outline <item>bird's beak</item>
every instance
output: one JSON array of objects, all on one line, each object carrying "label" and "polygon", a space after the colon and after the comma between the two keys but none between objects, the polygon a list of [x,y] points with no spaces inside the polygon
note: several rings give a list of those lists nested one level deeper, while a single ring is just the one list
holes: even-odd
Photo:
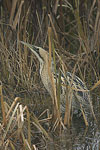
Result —
[{"label": "bird's beak", "polygon": [[38,54],[39,48],[38,47],[27,43],[22,41],[19,42],[21,43],[29,48],[30,48],[30,49],[33,53],[35,50]]},{"label": "bird's beak", "polygon": [[39,62],[42,62],[43,64],[43,59],[41,57],[39,52],[40,50],[40,48],[36,46],[32,45],[22,41],[19,42],[26,46],[34,53],[37,58],[38,58]]}]

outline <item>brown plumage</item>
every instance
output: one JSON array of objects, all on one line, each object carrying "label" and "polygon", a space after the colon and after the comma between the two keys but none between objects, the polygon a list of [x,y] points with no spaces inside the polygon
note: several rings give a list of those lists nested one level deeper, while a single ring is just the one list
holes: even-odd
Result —
[{"label": "brown plumage", "polygon": [[[72,100],[71,98],[72,104],[72,108],[74,111],[82,109],[80,108],[80,104],[86,112],[86,114],[89,110],[89,113],[92,106],[90,98],[90,93],[86,86],[79,77],[78,77],[74,75],[69,72],[66,73],[66,78],[64,78],[62,74],[61,78],[65,79],[62,82],[64,81],[65,83],[63,84],[66,84],[70,86],[72,93],[71,91],[72,97],[71,96]],[[49,62],[49,56],[48,52],[43,49],[43,48],[31,45],[24,42],[20,42],[25,45],[35,54],[39,61],[40,65],[40,73],[41,79],[43,83],[45,88],[46,88],[52,99],[54,98],[53,90],[50,76],[49,72],[49,68],[50,70],[52,75],[54,75],[54,72],[53,63],[51,63],[51,67],[50,69]],[[65,111],[66,99],[66,90],[69,90],[66,88],[61,86],[63,93],[61,93],[61,112],[64,113]],[[70,101],[70,92],[67,91],[68,93],[68,95],[67,95]],[[93,108],[92,111],[93,113]]]}]

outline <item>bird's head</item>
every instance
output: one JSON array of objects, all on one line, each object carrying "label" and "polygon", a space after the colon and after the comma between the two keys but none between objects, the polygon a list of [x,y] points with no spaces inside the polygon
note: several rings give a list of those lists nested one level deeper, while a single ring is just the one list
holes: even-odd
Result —
[{"label": "bird's head", "polygon": [[48,59],[48,52],[42,48],[40,47],[35,46],[22,41],[21,42],[21,43],[28,47],[36,56],[38,59],[40,63],[42,59],[43,62],[47,61],[45,60]]},{"label": "bird's head", "polygon": [[35,54],[38,59],[40,63],[40,74],[41,72],[42,67],[43,69],[43,64],[48,64],[49,59],[49,55],[47,51],[40,47],[35,46],[22,41],[21,42],[22,44],[26,46]]}]

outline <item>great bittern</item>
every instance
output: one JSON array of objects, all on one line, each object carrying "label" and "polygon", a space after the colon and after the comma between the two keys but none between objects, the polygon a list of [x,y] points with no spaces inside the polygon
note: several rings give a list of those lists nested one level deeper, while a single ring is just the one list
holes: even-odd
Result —
[{"label": "great bittern", "polygon": [[[70,95],[72,95],[71,97],[73,113],[79,112],[78,111],[79,109],[80,111],[82,106],[84,109],[84,110],[88,111],[90,99],[90,94],[86,86],[80,78],[74,75],[69,72],[67,72],[65,78],[62,74],[61,78],[61,82],[68,85],[71,89],[71,94],[68,93],[68,97],[70,97]],[[40,73],[41,79],[43,83],[45,88],[46,88],[49,93],[50,94],[51,98],[54,98],[52,86],[50,76],[48,72],[49,64],[49,53],[42,48],[40,47],[34,46],[32,45],[21,41],[21,43],[25,45],[35,54],[38,59],[40,63]],[[66,92],[67,88],[64,86],[65,87],[60,87],[62,88],[61,99],[61,113],[63,113],[65,112],[66,98]],[[55,76],[53,67],[53,63],[51,63],[51,73]],[[56,76],[57,78],[57,75]]]}]

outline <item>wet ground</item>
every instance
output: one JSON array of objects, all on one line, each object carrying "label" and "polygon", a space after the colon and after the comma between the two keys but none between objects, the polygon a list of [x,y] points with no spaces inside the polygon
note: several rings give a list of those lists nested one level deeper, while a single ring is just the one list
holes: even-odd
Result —
[{"label": "wet ground", "polygon": [[94,109],[97,121],[99,122],[97,124],[94,120],[90,119],[89,126],[90,127],[85,127],[85,126],[82,120],[74,117],[73,120],[71,128],[68,129],[68,127],[65,131],[64,130],[60,136],[54,136],[53,141],[54,142],[48,143],[48,148],[46,149],[51,150],[100,150],[100,98],[97,98],[94,104]]},{"label": "wet ground", "polygon": [[[52,141],[45,141],[43,145],[45,145],[42,147],[38,149],[49,150],[100,150],[100,101],[99,103],[100,99],[99,97],[95,102],[94,105],[94,111],[98,122],[97,124],[94,120],[90,119],[89,126],[90,127],[86,127],[82,120],[75,117],[73,119],[72,124],[70,128],[63,131],[62,132],[59,136],[54,133],[50,133],[51,137],[52,137]],[[44,105],[45,107],[45,104]]]},{"label": "wet ground", "polygon": [[76,124],[74,127],[74,124],[71,128],[64,131],[62,133],[60,136],[54,136],[54,141],[50,143],[49,142],[47,146],[48,148],[46,149],[53,150],[99,150],[100,148],[99,144],[100,142],[100,130],[96,124],[95,123],[91,124],[93,123],[90,124],[92,125],[87,128],[86,128],[82,125],[81,127],[81,122],[79,122],[76,127]]},{"label": "wet ground", "polygon": [[[61,134],[59,136],[58,134],[49,132],[49,134],[52,139],[53,140],[49,141],[45,140],[45,137],[39,132],[41,131],[32,131],[35,133],[32,133],[33,137],[32,138],[33,142],[38,148],[38,150],[100,150],[100,97],[97,98],[96,95],[93,99],[93,102],[94,110],[98,123],[97,123],[92,119],[90,119],[89,126],[90,127],[86,127],[82,120],[76,117],[73,118],[72,124],[70,128],[66,128],[66,130],[63,130]],[[49,109],[51,104],[50,103],[51,99],[50,96],[46,95],[47,94],[41,96],[38,91],[37,94],[35,93],[36,96],[30,98],[33,100],[31,101],[26,98],[26,105],[30,108],[31,112],[33,112],[38,116],[47,108]],[[45,128],[47,132],[49,131]],[[35,105],[34,103],[35,100]],[[24,95],[25,97],[25,94]],[[24,99],[25,101],[25,98]]]}]

